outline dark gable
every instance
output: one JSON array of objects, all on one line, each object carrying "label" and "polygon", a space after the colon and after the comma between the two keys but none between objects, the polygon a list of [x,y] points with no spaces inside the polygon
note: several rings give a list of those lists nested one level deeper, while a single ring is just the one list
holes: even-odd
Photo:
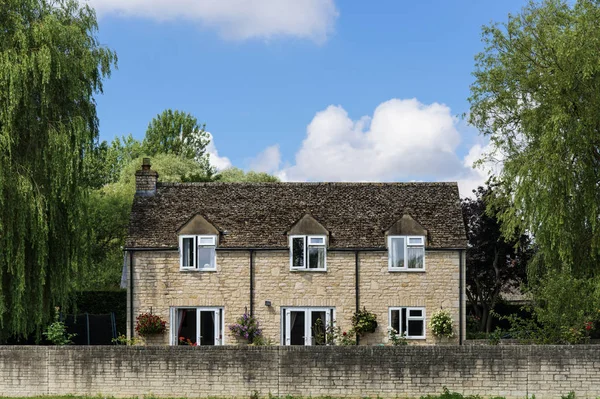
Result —
[{"label": "dark gable", "polygon": [[309,214],[329,232],[329,248],[386,248],[385,232],[407,213],[428,232],[428,248],[466,248],[466,235],[461,210],[457,183],[158,183],[157,190],[153,196],[135,196],[126,246],[130,248],[174,248],[178,246],[177,231],[193,217],[198,214],[207,220],[221,232],[219,242],[219,248],[288,248],[287,233],[304,215]]}]

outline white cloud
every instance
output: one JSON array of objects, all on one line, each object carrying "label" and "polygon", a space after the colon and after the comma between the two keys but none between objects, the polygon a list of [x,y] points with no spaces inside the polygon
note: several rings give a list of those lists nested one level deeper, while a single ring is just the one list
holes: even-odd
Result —
[{"label": "white cloud", "polygon": [[330,106],[323,111],[317,113],[307,128],[307,136],[296,156],[296,163],[284,171],[287,178],[291,180],[362,181],[377,181],[423,179],[444,174],[461,167],[461,162],[454,152],[460,141],[460,135],[456,128],[456,120],[447,106],[436,103],[425,105],[414,99],[403,100],[393,99],[379,105],[372,116],[353,121],[341,106]]},{"label": "white cloud", "polygon": [[281,162],[281,156],[278,144],[272,146],[268,147],[251,160],[250,165],[250,169],[257,172],[263,172],[271,174],[278,172]]},{"label": "white cloud", "polygon": [[468,153],[463,160],[464,172],[457,180],[459,187],[462,196],[473,196],[472,191],[479,186],[484,185],[491,175],[496,175],[501,171],[502,165],[501,159],[494,161],[489,160],[478,165],[474,164],[480,159],[487,158],[487,155],[496,154],[492,143],[485,144],[487,145],[476,144],[471,147]]},{"label": "white cloud", "polygon": [[208,155],[210,164],[216,168],[219,171],[232,167],[232,164],[229,158],[219,156],[212,134],[208,133],[210,137],[210,141],[206,148],[206,152]]},{"label": "white cloud", "polygon": [[100,16],[111,14],[148,18],[160,21],[183,19],[200,22],[201,26],[215,29],[225,39],[242,40],[254,38],[271,38],[281,36],[289,36],[313,40],[317,42],[324,42],[332,32],[338,13],[333,0],[88,0]]},{"label": "white cloud", "polygon": [[307,128],[307,135],[295,157],[295,163],[274,173],[283,180],[297,181],[457,181],[462,195],[470,195],[473,188],[486,181],[488,170],[473,170],[473,163],[487,148],[476,144],[462,160],[456,153],[462,138],[459,132],[460,121],[452,115],[450,108],[445,105],[437,103],[426,105],[415,99],[393,99],[378,105],[372,116],[365,116],[357,120],[352,120],[341,106],[331,106],[317,113]]}]

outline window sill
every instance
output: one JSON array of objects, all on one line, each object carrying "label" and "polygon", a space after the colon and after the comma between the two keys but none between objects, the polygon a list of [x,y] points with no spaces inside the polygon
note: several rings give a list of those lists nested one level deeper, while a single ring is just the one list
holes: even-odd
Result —
[{"label": "window sill", "polygon": [[291,272],[304,273],[326,273],[327,271],[327,269],[290,269]]},{"label": "window sill", "polygon": [[217,272],[217,269],[198,269],[184,268],[180,268],[179,271],[182,272],[196,273],[197,272]]},{"label": "window sill", "polygon": [[388,268],[389,273],[390,272],[397,273],[405,272],[410,273],[424,273],[427,271],[424,269],[400,269]]}]

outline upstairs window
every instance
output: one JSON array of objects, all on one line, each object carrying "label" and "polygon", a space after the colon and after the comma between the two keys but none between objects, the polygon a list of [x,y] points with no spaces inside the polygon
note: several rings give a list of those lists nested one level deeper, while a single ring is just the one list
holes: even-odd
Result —
[{"label": "upstairs window", "polygon": [[290,237],[290,265],[292,270],[326,270],[326,236],[304,236],[296,235]]},{"label": "upstairs window", "polygon": [[421,271],[425,270],[425,236],[388,236],[388,265],[390,271]]},{"label": "upstairs window", "polygon": [[216,270],[216,236],[210,235],[203,235],[197,236],[185,235],[179,237],[180,259],[180,270],[196,270],[205,271]]}]

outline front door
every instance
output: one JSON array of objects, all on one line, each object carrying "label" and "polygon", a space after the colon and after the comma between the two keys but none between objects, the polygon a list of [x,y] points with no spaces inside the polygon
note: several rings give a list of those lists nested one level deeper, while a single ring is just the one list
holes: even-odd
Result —
[{"label": "front door", "polygon": [[190,344],[195,345],[223,345],[222,334],[222,322],[223,308],[171,308],[171,344],[174,345]]},{"label": "front door", "polygon": [[326,336],[327,326],[330,326],[334,318],[333,314],[334,308],[283,308],[284,313],[282,318],[283,324],[282,328],[283,334],[283,345],[322,345],[326,344]]}]

